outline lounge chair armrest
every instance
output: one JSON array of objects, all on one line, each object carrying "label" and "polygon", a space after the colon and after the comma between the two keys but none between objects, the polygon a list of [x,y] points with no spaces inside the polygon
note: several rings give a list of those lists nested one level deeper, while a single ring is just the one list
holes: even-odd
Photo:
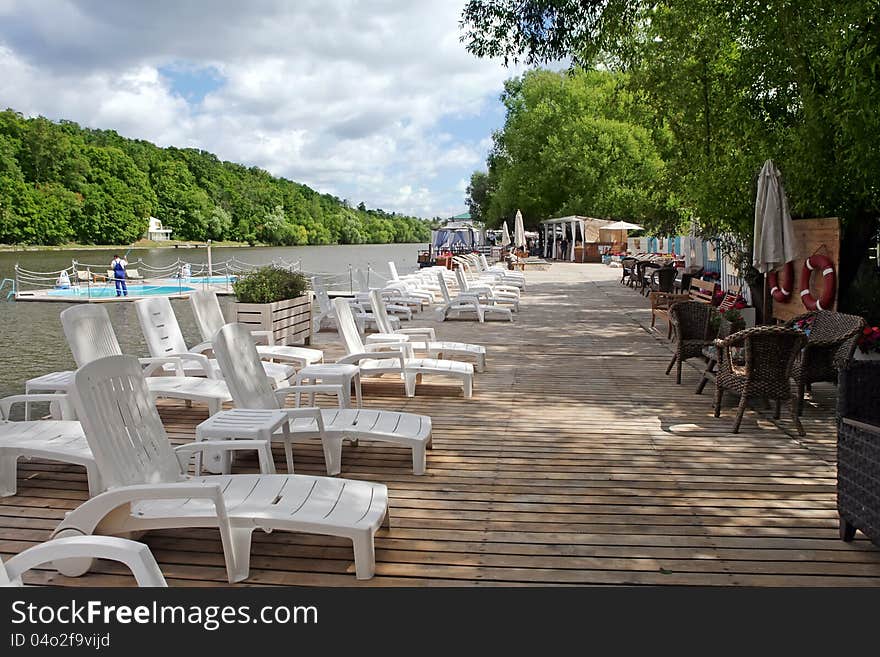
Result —
[{"label": "lounge chair armrest", "polygon": [[[15,404],[22,403],[29,403],[50,402],[50,412],[55,419],[76,419],[76,414],[68,396],[66,393],[27,393],[9,396],[0,399],[0,419],[9,419],[11,409]],[[60,409],[60,412],[56,413],[56,409]]]},{"label": "lounge chair armrest", "polygon": [[166,587],[167,583],[148,546],[142,543],[114,536],[90,536],[72,536],[55,539],[33,546],[8,560],[5,564],[7,575],[14,584],[20,584],[20,578],[23,573],[38,566],[58,560],[72,558],[97,558],[111,560],[125,564],[133,574],[140,587]]},{"label": "lounge chair armrest", "polygon": [[213,347],[211,341],[205,341],[195,346],[190,349],[190,353],[199,354],[204,354],[207,352],[212,351]]},{"label": "lounge chair armrest", "polygon": [[338,404],[340,408],[344,408],[344,391],[342,386],[338,384],[316,384],[312,385],[308,384],[303,385],[297,384],[277,388],[274,392],[280,407],[284,408],[288,396],[292,394],[296,395],[295,402],[299,408],[299,394],[329,394],[337,396]]},{"label": "lounge chair armrest", "polygon": [[152,376],[155,372],[163,369],[164,365],[169,364],[175,365],[175,374],[178,376],[184,376],[183,362],[181,357],[144,357],[139,359],[140,364],[146,366],[143,371],[144,376]]},{"label": "lounge chair armrest", "polygon": [[405,335],[425,335],[427,341],[436,341],[436,333],[434,328],[430,327],[420,327],[416,328],[400,329],[395,332]]},{"label": "lounge chair armrest", "polygon": [[187,352],[185,353],[176,353],[168,354],[163,358],[180,358],[183,362],[197,363],[199,368],[204,372],[206,377],[213,379],[218,378],[209,358],[203,354],[199,353]]},{"label": "lounge chair armrest", "polygon": [[[230,451],[238,451],[257,450],[261,474],[275,474],[274,460],[269,442],[265,440],[237,440],[212,440],[187,443],[173,448],[181,466],[181,470],[184,470],[189,460],[193,455],[204,452],[208,449]],[[197,468],[196,475],[201,475],[200,468]]]},{"label": "lounge chair armrest", "polygon": [[369,359],[376,359],[399,358],[402,370],[405,366],[405,357],[403,351],[388,350],[390,351],[372,351],[350,354],[336,361],[337,363],[344,364],[348,363],[357,364],[362,360]]},{"label": "lounge chair armrest", "polygon": [[231,528],[225,503],[220,486],[214,483],[201,482],[196,480],[168,483],[131,485],[112,488],[93,497],[82,503],[63,520],[52,533],[53,537],[67,530],[77,531],[86,535],[94,533],[96,519],[100,519],[121,506],[142,501],[197,498],[211,500],[214,504],[220,529],[228,538],[231,534]]},{"label": "lounge chair armrest", "polygon": [[321,409],[314,407],[303,407],[301,408],[288,408],[284,409],[288,415],[288,419],[291,420],[304,418],[314,420],[320,433],[323,434],[325,430]]},{"label": "lounge chair armrest", "polygon": [[265,344],[269,346],[275,346],[274,333],[273,331],[261,330],[253,330],[249,332],[254,339],[256,343],[259,344],[261,343],[256,338],[263,338],[266,340]]}]

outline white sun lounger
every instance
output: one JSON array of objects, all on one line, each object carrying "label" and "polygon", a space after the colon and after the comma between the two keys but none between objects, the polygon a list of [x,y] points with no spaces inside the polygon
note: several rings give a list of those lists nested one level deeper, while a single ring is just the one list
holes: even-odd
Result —
[{"label": "white sun lounger", "polygon": [[[134,304],[149,351],[153,357],[175,357],[180,359],[183,365],[184,374],[190,376],[204,375],[208,378],[219,378],[219,373],[215,359],[209,359],[204,353],[211,350],[210,342],[204,342],[189,350],[186,344],[169,299],[165,297],[152,297],[137,300]],[[294,376],[295,371],[293,367],[279,363],[264,362],[263,367],[266,376],[277,385],[282,385]],[[171,366],[165,364],[164,368],[168,370]]]},{"label": "white sun lounger", "polygon": [[216,356],[232,393],[236,408],[222,412],[209,421],[216,425],[225,421],[233,423],[247,416],[248,409],[283,409],[289,414],[289,424],[273,435],[272,440],[284,441],[288,472],[293,472],[293,460],[291,444],[305,438],[320,438],[323,442],[327,472],[333,476],[341,471],[341,453],[343,440],[359,441],[360,439],[390,443],[412,449],[413,473],[419,475],[424,474],[426,463],[426,449],[431,447],[432,424],[429,416],[385,410],[341,408],[335,409],[284,408],[285,399],[295,393],[298,400],[299,394],[336,389],[341,403],[341,387],[336,385],[294,386],[272,390],[264,379],[255,375],[259,366],[259,360],[252,340],[244,327],[238,324],[228,324],[217,333],[213,341]]},{"label": "white sun lounger", "polygon": [[[160,357],[140,358],[139,362],[146,367],[147,384],[154,398],[168,398],[207,404],[210,415],[218,412],[224,403],[233,401],[225,382],[212,376],[208,378],[184,376],[180,357]],[[121,355],[122,351],[105,306],[96,304],[81,304],[69,308],[61,312],[62,328],[76,363],[78,367],[107,356]],[[180,375],[172,376],[150,376],[166,366],[173,368]],[[67,390],[73,379],[73,372],[57,373],[63,376],[63,385],[58,390]]]},{"label": "white sun lounger", "polygon": [[[484,372],[486,362],[486,348],[481,345],[449,341],[437,341],[434,328],[429,327],[398,329],[394,330],[388,321],[389,317],[385,310],[383,297],[376,291],[372,291],[371,298],[373,312],[378,322],[380,333],[366,336],[366,346],[379,345],[388,342],[407,342],[415,352],[424,351],[431,358],[458,357],[464,357],[475,360],[475,368],[477,372]],[[413,336],[422,336],[421,340],[413,340]]]},{"label": "white sun lounger", "polygon": [[416,377],[425,374],[452,377],[461,381],[465,398],[472,397],[473,379],[473,368],[471,364],[457,361],[411,357],[412,349],[406,342],[396,343],[384,343],[383,347],[396,348],[400,351],[388,351],[368,350],[362,341],[349,306],[341,299],[334,300],[340,337],[346,349],[347,355],[336,362],[357,364],[361,370],[361,377],[376,376],[393,373],[400,374],[404,378],[406,396],[411,397],[415,395]]},{"label": "white sun lounger", "polygon": [[65,538],[59,538],[35,545],[16,555],[4,563],[0,558],[0,587],[23,587],[21,577],[25,572],[42,565],[66,559],[89,559],[98,558],[120,562],[128,567],[140,587],[166,587],[167,584],[150,550],[145,544],[119,537],[101,536],[73,536]]},{"label": "white sun lounger", "polygon": [[[171,447],[136,358],[116,355],[90,363],[76,371],[71,396],[102,477],[109,490],[77,506],[58,526],[52,536],[106,534],[113,535],[164,528],[215,527],[220,531],[229,583],[245,580],[249,574],[251,536],[254,529],[277,530],[345,537],[353,541],[356,576],[360,579],[372,578],[375,569],[374,534],[388,514],[387,488],[381,484],[335,478],[298,475],[227,475],[189,478],[182,474],[182,463]],[[58,562],[59,571],[70,576],[82,575],[92,566],[89,558]],[[262,441],[208,441],[212,446],[223,442],[232,450],[236,444]]]},{"label": "white sun lounger", "polygon": [[519,308],[519,294],[500,290],[493,286],[484,284],[482,285],[471,285],[464,271],[464,267],[459,267],[455,272],[461,294],[471,294],[476,295],[482,302],[491,306],[498,305],[509,307],[516,313]]},{"label": "white sun lounger", "polygon": [[[311,280],[312,287],[319,309],[318,313],[313,318],[313,334],[320,331],[325,320],[331,321],[335,323],[336,319],[335,311],[331,300],[324,285],[315,276]],[[367,313],[361,305],[353,300],[348,300],[352,306],[359,332],[363,333],[366,326],[370,325],[375,326],[375,319],[371,314]],[[399,318],[393,317],[392,322],[399,326],[400,322]]]},{"label": "white sun lounger", "polygon": [[451,314],[458,317],[464,314],[474,313],[477,319],[481,324],[485,321],[487,315],[492,316],[499,316],[512,322],[513,320],[512,310],[507,307],[483,305],[480,301],[478,295],[461,293],[453,297],[450,293],[443,273],[438,271],[437,276],[443,299],[443,304],[439,310],[441,321],[445,321]]},{"label": "white sun lounger", "polygon": [[[189,298],[195,319],[203,341],[208,344],[212,338],[225,324],[217,294],[209,289],[191,293]],[[275,345],[272,331],[251,331],[252,336],[265,339],[268,343],[256,345],[261,359],[268,360],[275,360],[292,363],[301,368],[311,364],[323,362],[323,354],[321,350],[295,346]]]},{"label": "white sun lounger", "polygon": [[90,496],[103,491],[102,483],[80,423],[72,419],[62,419],[74,416],[52,414],[58,419],[9,421],[10,410],[16,403],[66,401],[66,395],[56,394],[13,395],[0,400],[0,497],[15,495],[17,491],[17,464],[20,459],[39,458],[81,466],[86,469]]}]

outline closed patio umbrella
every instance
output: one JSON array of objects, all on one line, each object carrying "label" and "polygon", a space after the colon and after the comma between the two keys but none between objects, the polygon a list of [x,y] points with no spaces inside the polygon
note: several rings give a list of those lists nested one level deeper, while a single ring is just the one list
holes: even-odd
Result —
[{"label": "closed patio umbrella", "polygon": [[514,239],[513,246],[517,248],[525,248],[526,244],[525,234],[522,213],[517,209],[515,220]]},{"label": "closed patio umbrella", "polygon": [[510,234],[509,231],[508,226],[505,219],[502,225],[502,230],[501,245],[505,248],[509,246],[511,242]]},{"label": "closed patio umbrella", "polygon": [[781,174],[771,160],[767,160],[759,174],[755,210],[753,265],[760,272],[765,274],[778,268],[796,257],[797,245],[795,241],[789,206],[781,180]]}]

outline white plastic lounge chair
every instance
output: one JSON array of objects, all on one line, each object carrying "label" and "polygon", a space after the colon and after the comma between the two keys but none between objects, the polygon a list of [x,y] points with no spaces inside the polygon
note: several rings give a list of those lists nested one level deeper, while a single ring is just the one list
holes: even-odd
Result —
[{"label": "white plastic lounge chair", "polygon": [[[371,296],[373,312],[376,317],[380,332],[366,336],[366,344],[369,348],[374,344],[378,346],[385,342],[399,342],[406,341],[415,352],[425,351],[430,358],[459,357],[473,358],[475,362],[475,368],[477,372],[485,371],[486,355],[486,348],[480,345],[448,341],[437,341],[434,328],[428,327],[400,329],[394,330],[388,321],[389,317],[385,310],[383,297],[376,291],[372,291]],[[414,341],[413,336],[422,336]]]},{"label": "white plastic lounge chair", "polygon": [[380,290],[389,302],[389,311],[403,316],[407,319],[412,319],[412,310],[421,311],[424,305],[429,304],[433,301],[433,296],[426,292],[417,291],[410,293],[403,284],[394,282],[381,286],[369,286],[367,272],[360,269],[354,269],[352,274],[359,289],[358,299],[363,303],[368,301],[369,292],[373,290]]},{"label": "white plastic lounge chair", "polygon": [[[251,335],[255,338],[259,337],[266,340],[266,345],[257,345],[257,350],[262,360],[275,360],[292,363],[301,368],[311,364],[323,362],[323,354],[321,350],[295,346],[275,345],[272,331],[251,331]],[[203,341],[208,344],[212,338],[225,324],[217,294],[209,289],[191,293],[189,298],[195,319]]]},{"label": "white plastic lounge chair", "polygon": [[[46,402],[66,400],[66,395],[50,394],[16,395],[0,400],[0,497],[15,495],[17,491],[17,463],[19,459],[39,458],[81,466],[86,468],[90,497],[103,491],[103,485],[80,423],[72,419],[73,414],[52,412],[55,419],[39,420],[9,421],[10,411],[14,404],[29,402]],[[63,409],[65,405],[59,405],[58,410]]]},{"label": "white plastic lounge chair", "polygon": [[479,254],[477,266],[479,272],[496,276],[500,275],[500,277],[506,284],[515,286],[522,290],[525,290],[525,275],[521,272],[510,270],[500,264],[493,266],[488,263],[485,254]]},{"label": "white plastic lounge chair", "polygon": [[404,378],[406,396],[411,397],[415,395],[416,380],[419,375],[430,374],[456,378],[462,382],[464,398],[471,398],[473,383],[473,365],[457,361],[423,358],[412,358],[412,349],[406,342],[396,343],[383,343],[383,347],[393,348],[397,347],[399,351],[379,351],[375,349],[369,350],[365,346],[357,329],[350,307],[341,299],[334,300],[340,337],[348,354],[336,362],[343,363],[355,363],[361,368],[361,377],[374,376],[396,372]]},{"label": "white plastic lounge chair", "polygon": [[288,412],[290,424],[271,438],[284,442],[289,473],[294,471],[291,443],[306,438],[319,437],[323,443],[327,472],[331,475],[339,474],[341,467],[341,453],[343,440],[357,441],[361,439],[391,443],[412,449],[413,471],[417,476],[425,473],[426,449],[431,447],[431,417],[385,410],[341,408],[335,409],[301,408],[284,408],[285,399],[292,394],[308,393],[315,390],[322,391],[340,386],[293,386],[272,390],[264,378],[253,376],[260,364],[253,342],[244,327],[239,324],[228,324],[219,331],[213,340],[216,356],[232,393],[236,408],[220,413],[214,420],[232,419],[244,409],[282,409]]},{"label": "white plastic lounge chair", "polygon": [[[138,359],[146,368],[147,384],[154,398],[168,398],[206,404],[211,415],[219,411],[223,403],[232,401],[228,388],[221,379],[184,376],[181,360],[175,357],[152,357]],[[105,306],[96,304],[81,304],[63,310],[60,317],[63,330],[77,366],[81,367],[92,361],[109,356],[121,355],[122,351]],[[167,365],[180,374],[176,376],[149,376]],[[63,389],[67,390],[73,379],[74,372],[65,372],[65,379]]]},{"label": "white plastic lounge chair", "polygon": [[455,270],[457,280],[459,285],[459,289],[462,294],[473,294],[477,295],[481,302],[491,306],[496,305],[502,305],[510,308],[517,313],[519,306],[519,295],[514,293],[503,291],[494,286],[486,285],[473,285],[469,282],[462,266]]},{"label": "white plastic lounge chair", "polygon": [[[152,297],[138,300],[134,304],[148,348],[152,356],[164,358],[171,357],[180,358],[185,376],[203,376],[209,378],[220,378],[216,362],[204,354],[212,348],[210,342],[204,342],[189,350],[186,344],[169,299],[165,297]],[[264,362],[263,367],[266,376],[277,385],[282,385],[294,376],[295,368],[283,364]],[[168,370],[173,366],[165,364],[164,369]]]},{"label": "white plastic lounge chair", "polygon": [[[76,372],[71,395],[88,441],[108,490],[69,512],[52,536],[105,534],[112,535],[156,529],[182,527],[217,527],[220,532],[229,583],[248,578],[251,536],[254,529],[288,531],[345,537],[353,541],[356,575],[360,580],[372,577],[375,569],[374,534],[388,514],[386,485],[335,478],[298,475],[228,475],[188,478],[182,472],[181,462],[169,442],[136,358],[118,355],[89,363]],[[92,566],[89,558],[57,562],[58,569],[67,576],[83,575]],[[236,444],[261,441],[208,441],[213,445],[224,443],[234,451]]]},{"label": "white plastic lounge chair", "polygon": [[[331,300],[323,284],[315,277],[311,278],[312,289],[315,294],[316,301],[318,302],[319,311],[313,319],[313,333],[319,332],[325,320],[336,322],[335,311]],[[352,305],[354,316],[359,330],[362,334],[366,326],[375,326],[375,319],[371,314],[367,313],[361,304],[349,299],[349,303]],[[392,322],[398,326],[401,321],[397,318],[392,318]]]},{"label": "white plastic lounge chair", "polygon": [[66,559],[100,558],[120,562],[128,567],[140,587],[166,587],[167,583],[150,550],[145,544],[119,537],[101,536],[73,536],[65,538],[59,538],[35,545],[14,556],[5,563],[0,558],[0,587],[23,587],[21,577],[25,572],[42,565]]},{"label": "white plastic lounge chair", "polygon": [[483,323],[487,315],[494,316],[499,316],[512,322],[513,317],[511,308],[496,306],[486,306],[480,303],[478,296],[474,294],[465,294],[459,293],[456,297],[451,296],[442,272],[438,272],[437,276],[443,299],[443,304],[439,311],[441,321],[445,321],[451,314],[459,317],[463,314],[474,313],[479,322]]},{"label": "white plastic lounge chair", "polygon": [[473,285],[485,284],[493,286],[497,290],[519,294],[524,285],[524,278],[517,278],[523,275],[519,272],[510,272],[511,276],[506,275],[505,270],[495,269],[487,269],[483,268],[483,262],[477,254],[468,254],[463,256],[457,257],[456,261],[462,265],[469,280]]}]

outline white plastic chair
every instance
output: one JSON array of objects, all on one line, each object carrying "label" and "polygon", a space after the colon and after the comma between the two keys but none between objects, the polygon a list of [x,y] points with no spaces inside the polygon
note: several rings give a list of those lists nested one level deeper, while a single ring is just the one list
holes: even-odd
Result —
[{"label": "white plastic chair", "polygon": [[127,566],[140,587],[166,587],[167,583],[150,550],[145,544],[122,538],[106,536],[73,536],[65,538],[58,538],[33,546],[14,556],[4,563],[0,558],[0,587],[23,587],[21,577],[25,572],[42,565],[67,559],[90,559],[97,558],[117,561]]},{"label": "white plastic chair", "polygon": [[[254,529],[279,530],[345,537],[353,541],[356,574],[359,579],[369,579],[375,571],[374,535],[387,515],[387,489],[384,485],[336,478],[295,475],[227,475],[190,478],[183,474],[184,465],[170,444],[136,358],[126,356],[114,356],[89,363],[76,372],[71,395],[87,439],[108,490],[73,509],[57,527],[53,536],[115,534],[176,527],[217,527],[220,533],[229,583],[248,578],[251,536]],[[207,446],[226,450],[269,449],[263,441],[218,441],[185,444],[193,454]],[[91,559],[62,560],[55,565],[67,576],[83,575],[91,566]]]},{"label": "white plastic chair", "polygon": [[215,354],[231,390],[236,408],[219,414],[233,419],[237,412],[246,409],[284,409],[289,415],[289,425],[271,439],[284,442],[289,472],[294,471],[291,443],[306,438],[318,437],[322,440],[328,474],[335,475],[341,471],[341,453],[343,440],[357,441],[361,439],[384,442],[408,447],[412,450],[413,472],[417,475],[425,474],[426,449],[431,447],[432,424],[429,416],[385,410],[341,408],[333,409],[305,408],[285,408],[284,401],[293,394],[298,402],[300,394],[318,392],[333,392],[338,395],[342,393],[337,385],[295,386],[278,388],[273,392],[265,380],[253,375],[260,365],[253,341],[241,324],[227,324],[214,337]]},{"label": "white plastic chair", "polygon": [[[251,335],[256,339],[258,337],[266,340],[267,344],[256,345],[261,359],[274,360],[292,363],[300,367],[323,362],[323,352],[320,350],[302,347],[275,344],[272,331],[251,331]],[[193,313],[203,341],[209,344],[212,338],[225,324],[217,294],[210,290],[202,290],[191,293],[189,298]]]},{"label": "white plastic chair", "polygon": [[[431,358],[458,357],[464,357],[475,360],[475,368],[477,372],[484,372],[486,362],[486,348],[481,345],[450,341],[437,341],[435,329],[428,327],[400,329],[394,329],[388,321],[389,317],[385,309],[384,299],[376,290],[370,293],[373,312],[376,317],[380,333],[366,336],[366,346],[376,345],[380,347],[383,342],[397,342],[406,341],[415,352],[424,351]],[[421,336],[421,339],[413,340],[412,336]]]},{"label": "white plastic chair", "polygon": [[339,334],[348,354],[336,362],[343,363],[354,363],[360,367],[362,377],[396,373],[404,378],[406,396],[411,397],[415,395],[416,378],[423,374],[430,374],[456,378],[461,381],[465,399],[472,396],[474,367],[470,364],[457,361],[412,357],[412,348],[405,342],[391,342],[383,343],[383,348],[398,348],[400,351],[381,351],[374,348],[370,349],[365,346],[358,331],[350,308],[344,300],[337,298],[334,302],[339,330]]},{"label": "white plastic chair", "polygon": [[[165,297],[152,297],[137,300],[134,304],[149,351],[153,357],[172,357],[181,358],[184,374],[192,376],[204,375],[208,378],[220,378],[216,362],[204,354],[212,349],[210,342],[203,342],[189,350],[186,344],[169,299]],[[277,385],[282,385],[295,375],[295,368],[283,364],[264,362],[263,367],[266,376]]]}]

